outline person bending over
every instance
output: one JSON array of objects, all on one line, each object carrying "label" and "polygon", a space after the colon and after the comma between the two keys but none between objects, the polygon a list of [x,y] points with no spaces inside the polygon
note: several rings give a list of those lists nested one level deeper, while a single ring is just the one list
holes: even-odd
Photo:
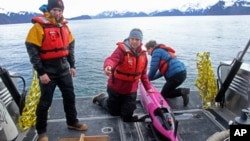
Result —
[{"label": "person bending over", "polygon": [[185,81],[187,73],[186,70],[185,64],[178,59],[175,54],[175,50],[172,48],[163,44],[158,44],[155,40],[151,40],[147,42],[145,46],[149,55],[151,55],[150,69],[148,75],[150,81],[152,81],[164,76],[166,82],[163,87],[161,91],[162,96],[166,99],[167,98],[172,98],[182,96],[183,100],[183,106],[187,106],[189,102],[189,98],[188,94],[190,93],[190,89],[188,88],[176,88],[179,86]]}]

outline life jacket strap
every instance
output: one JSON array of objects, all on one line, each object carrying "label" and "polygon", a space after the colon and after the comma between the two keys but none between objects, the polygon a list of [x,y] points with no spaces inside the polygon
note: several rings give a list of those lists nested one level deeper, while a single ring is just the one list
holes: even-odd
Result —
[{"label": "life jacket strap", "polygon": [[46,54],[44,53],[51,52],[56,52],[62,50],[68,50],[68,47],[65,47],[61,48],[56,48],[48,50],[42,50],[41,48],[40,53]]},{"label": "life jacket strap", "polygon": [[141,75],[141,73],[139,72],[133,74],[127,73],[122,72],[118,70],[115,71],[119,74],[121,74],[129,76],[134,76],[135,77]]}]

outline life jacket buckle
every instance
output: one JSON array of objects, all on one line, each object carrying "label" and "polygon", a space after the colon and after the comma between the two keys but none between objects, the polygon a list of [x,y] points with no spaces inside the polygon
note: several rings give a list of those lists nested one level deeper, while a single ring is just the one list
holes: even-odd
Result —
[{"label": "life jacket buckle", "polygon": [[48,32],[50,33],[50,37],[52,41],[56,40],[56,33],[57,32],[53,31]]}]

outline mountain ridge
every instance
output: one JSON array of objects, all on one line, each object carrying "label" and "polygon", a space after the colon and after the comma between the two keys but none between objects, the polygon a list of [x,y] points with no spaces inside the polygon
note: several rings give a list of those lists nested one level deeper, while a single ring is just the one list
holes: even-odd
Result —
[{"label": "mountain ridge", "polygon": [[[82,20],[91,19],[110,18],[114,18],[135,17],[142,17],[163,16],[203,16],[224,15],[250,15],[250,2],[243,0],[239,0],[233,1],[235,2],[228,6],[226,2],[222,0],[220,0],[215,4],[211,6],[209,6],[205,8],[199,8],[198,4],[194,5],[187,5],[179,9],[174,9],[158,11],[157,10],[149,13],[143,12],[137,12],[125,11],[121,12],[115,11],[104,11],[98,14],[93,16],[86,15],[76,16],[78,17],[67,18],[65,19],[72,20]],[[17,13],[11,12],[6,12],[0,13],[0,24],[9,24],[26,23],[31,22],[32,17],[39,15],[41,15],[41,13],[29,12],[25,11],[21,11]],[[4,11],[4,9],[0,7],[0,11]]]}]

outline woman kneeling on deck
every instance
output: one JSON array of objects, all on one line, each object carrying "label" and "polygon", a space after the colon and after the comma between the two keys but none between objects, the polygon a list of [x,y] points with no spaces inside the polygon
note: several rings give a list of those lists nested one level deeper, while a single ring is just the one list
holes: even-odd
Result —
[{"label": "woman kneeling on deck", "polygon": [[107,90],[108,96],[106,97],[104,93],[96,95],[93,99],[93,103],[96,103],[101,106],[108,111],[111,115],[116,116],[121,116],[122,120],[126,122],[134,122],[139,120],[137,116],[133,116],[134,111],[136,108],[136,103],[137,93],[139,81],[141,81],[147,91],[148,92],[152,92],[149,80],[147,76],[147,63],[148,63],[146,54],[146,50],[142,50],[142,39],[143,35],[141,30],[137,28],[131,30],[129,37],[122,42],[118,42],[117,47],[110,57],[106,58],[104,65],[104,73],[109,77],[107,86]]}]

